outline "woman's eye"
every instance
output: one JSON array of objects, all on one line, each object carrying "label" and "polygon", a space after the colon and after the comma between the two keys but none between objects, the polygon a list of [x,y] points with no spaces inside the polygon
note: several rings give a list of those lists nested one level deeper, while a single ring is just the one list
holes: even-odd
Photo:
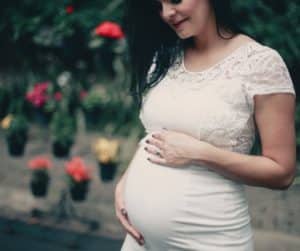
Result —
[{"label": "woman's eye", "polygon": [[171,0],[169,1],[173,4],[178,4],[182,2],[182,0]]}]

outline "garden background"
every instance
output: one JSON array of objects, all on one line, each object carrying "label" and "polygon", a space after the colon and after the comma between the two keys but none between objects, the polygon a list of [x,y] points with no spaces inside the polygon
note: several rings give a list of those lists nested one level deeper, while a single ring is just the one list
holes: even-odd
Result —
[{"label": "garden background", "polygon": [[[7,250],[21,250],[20,236],[25,236],[26,244],[30,247],[29,241],[43,240],[36,249],[67,248],[85,250],[93,249],[83,241],[94,236],[98,242],[94,246],[100,250],[118,250],[125,233],[115,216],[113,200],[114,187],[131,160],[139,139],[145,134],[138,116],[138,110],[134,103],[129,91],[128,65],[126,36],[123,32],[124,22],[123,16],[124,1],[120,0],[53,1],[11,0],[0,3],[0,34],[1,40],[0,53],[0,118],[2,127],[0,133],[0,152],[2,164],[0,170],[0,214],[1,238]],[[233,7],[243,28],[258,41],[275,49],[281,54],[289,69],[297,93],[299,93],[300,70],[298,61],[300,57],[300,6],[299,1],[244,0],[235,2]],[[300,244],[300,200],[298,195],[300,188],[300,170],[298,164],[298,173],[293,185],[287,191],[277,191],[247,186],[247,193],[255,234],[257,250],[299,250]],[[297,158],[299,162],[300,142],[300,105],[297,101],[296,123],[297,141]],[[50,231],[59,233],[60,238],[48,238]],[[260,149],[259,142],[255,143],[253,154]],[[88,237],[78,238],[83,234]]]}]

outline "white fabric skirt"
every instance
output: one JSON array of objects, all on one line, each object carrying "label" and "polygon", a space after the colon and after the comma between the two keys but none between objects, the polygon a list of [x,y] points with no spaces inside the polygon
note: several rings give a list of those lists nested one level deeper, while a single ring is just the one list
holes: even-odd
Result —
[{"label": "white fabric skirt", "polygon": [[132,225],[144,236],[145,244],[141,247],[132,236],[127,233],[120,251],[141,251],[145,250],[158,251],[253,251],[253,237],[248,210],[248,204],[245,196],[243,184],[238,183],[219,174],[205,166],[191,165],[184,167],[174,167],[158,165],[147,160],[149,153],[144,150],[144,144],[142,140],[139,147],[130,163],[124,191],[125,206]]}]

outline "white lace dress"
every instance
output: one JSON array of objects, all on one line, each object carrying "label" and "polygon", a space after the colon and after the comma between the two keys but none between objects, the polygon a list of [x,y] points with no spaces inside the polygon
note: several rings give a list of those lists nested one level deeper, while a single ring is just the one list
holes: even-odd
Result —
[{"label": "white lace dress", "polygon": [[140,251],[144,250],[161,251],[253,251],[253,244],[251,222],[248,210],[248,206],[244,191],[244,184],[232,180],[214,171],[207,166],[190,165],[185,168],[175,168],[171,166],[163,166],[150,162],[146,159],[150,154],[143,149],[145,139],[150,136],[151,132],[165,128],[185,132],[201,140],[220,148],[245,154],[249,154],[255,138],[254,109],[254,94],[285,93],[296,94],[287,67],[279,53],[275,50],[258,42],[253,41],[244,44],[218,63],[206,70],[199,72],[190,72],[185,68],[182,54],[163,80],[148,92],[143,101],[140,117],[147,133],[145,137],[140,141],[138,148],[130,163],[124,191],[125,204],[130,220],[134,227],[142,233],[145,239],[145,246],[140,246],[128,233],[123,243],[121,251]]}]

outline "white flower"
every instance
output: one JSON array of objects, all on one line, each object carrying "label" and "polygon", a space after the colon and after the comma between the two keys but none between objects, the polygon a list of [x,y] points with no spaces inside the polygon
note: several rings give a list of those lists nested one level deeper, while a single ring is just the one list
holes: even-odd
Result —
[{"label": "white flower", "polygon": [[71,78],[71,73],[67,71],[65,71],[61,73],[57,78],[57,82],[60,87],[63,87],[67,85]]}]

